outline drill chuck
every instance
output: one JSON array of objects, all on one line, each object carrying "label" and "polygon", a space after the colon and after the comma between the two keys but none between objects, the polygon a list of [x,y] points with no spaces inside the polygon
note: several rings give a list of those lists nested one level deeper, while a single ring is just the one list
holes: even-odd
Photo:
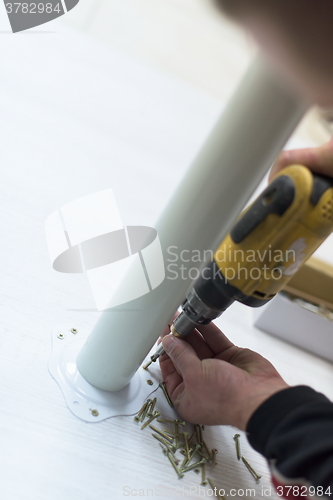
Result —
[{"label": "drill chuck", "polygon": [[204,325],[210,323],[210,321],[220,316],[222,311],[206,304],[199,296],[194,285],[188,294],[185,301],[182,306],[182,312],[175,319],[172,326],[176,333],[180,336],[186,336],[198,325]]}]

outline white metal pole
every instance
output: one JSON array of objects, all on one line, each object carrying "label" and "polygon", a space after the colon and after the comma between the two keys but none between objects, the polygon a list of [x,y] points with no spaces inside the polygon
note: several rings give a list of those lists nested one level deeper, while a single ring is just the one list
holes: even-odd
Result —
[{"label": "white metal pole", "polygon": [[[200,152],[171,198],[155,227],[159,235],[165,258],[169,257],[167,250],[170,246],[177,247],[178,253],[183,249],[204,251],[209,249],[214,250],[225,235],[307,109],[307,105],[281,81],[261,59],[252,64]],[[77,357],[77,366],[82,376],[91,384],[106,391],[118,391],[126,386],[160,334],[184,299],[186,293],[192,282],[190,278],[179,275],[176,280],[167,274],[162,284],[147,294],[117,309],[104,311]],[[191,267],[202,268],[203,263],[191,262]]]}]

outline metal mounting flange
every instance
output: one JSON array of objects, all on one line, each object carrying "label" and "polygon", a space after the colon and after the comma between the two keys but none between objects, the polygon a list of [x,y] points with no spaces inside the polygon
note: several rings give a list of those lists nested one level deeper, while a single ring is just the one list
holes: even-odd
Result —
[{"label": "metal mounting flange", "polygon": [[158,388],[159,380],[155,373],[139,369],[131,380],[127,387],[117,392],[109,392],[98,389],[87,382],[78,371],[76,364],[76,357],[89,333],[76,326],[65,325],[54,329],[52,333],[52,350],[48,365],[49,371],[58,384],[64,395],[67,405],[74,415],[88,422],[99,422],[108,418],[117,416],[132,415],[139,411],[145,399]]}]

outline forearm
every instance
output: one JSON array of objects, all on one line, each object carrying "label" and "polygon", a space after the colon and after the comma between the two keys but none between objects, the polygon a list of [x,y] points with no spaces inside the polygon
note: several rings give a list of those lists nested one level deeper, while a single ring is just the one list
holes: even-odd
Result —
[{"label": "forearm", "polygon": [[[320,492],[325,495],[333,495],[333,404],[323,395],[305,386],[299,386],[286,389],[275,394],[268,399],[254,412],[247,425],[248,440],[253,447],[267,458],[270,465],[275,486],[305,485],[307,487],[299,490],[299,495],[304,492],[303,496],[321,496]],[[279,488],[278,493],[288,494],[287,488]],[[309,494],[308,485],[313,485],[316,489],[311,489]],[[310,493],[315,491],[315,495]]]}]

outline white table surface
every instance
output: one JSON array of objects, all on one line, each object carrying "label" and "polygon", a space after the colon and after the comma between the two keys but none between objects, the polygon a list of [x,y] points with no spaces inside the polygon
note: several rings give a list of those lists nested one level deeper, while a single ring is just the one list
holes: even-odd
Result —
[{"label": "white table surface", "polygon": [[[85,275],[62,275],[52,270],[45,239],[44,224],[47,216],[65,203],[108,187],[113,188],[124,222],[130,225],[152,225],[220,112],[221,105],[188,86],[124,56],[110,51],[93,41],[68,32],[53,33],[1,37],[0,117],[1,211],[1,293],[0,370],[1,390],[0,433],[0,482],[1,498],[15,500],[103,500],[131,495],[169,498],[182,495],[182,488],[194,498],[205,498],[204,492],[193,489],[199,486],[199,479],[193,471],[179,481],[148,430],[140,431],[132,417],[121,417],[93,424],[78,420],[68,409],[57,385],[48,373],[47,364],[51,349],[51,331],[59,323],[67,322],[78,327],[92,327],[99,313],[76,311],[95,308]],[[252,348],[270,359],[290,384],[310,384],[333,399],[333,368],[331,364],[255,329],[251,325],[252,311],[244,306],[235,305],[217,322],[236,344]],[[269,473],[264,459],[251,449],[242,433],[242,451],[263,477],[258,487],[241,462],[237,462],[232,437],[236,429],[229,427],[205,428],[206,443],[219,450],[217,467],[209,474],[219,488],[256,488],[255,498],[262,498],[261,486],[269,486]],[[160,393],[157,406],[165,416],[174,416]]]}]

